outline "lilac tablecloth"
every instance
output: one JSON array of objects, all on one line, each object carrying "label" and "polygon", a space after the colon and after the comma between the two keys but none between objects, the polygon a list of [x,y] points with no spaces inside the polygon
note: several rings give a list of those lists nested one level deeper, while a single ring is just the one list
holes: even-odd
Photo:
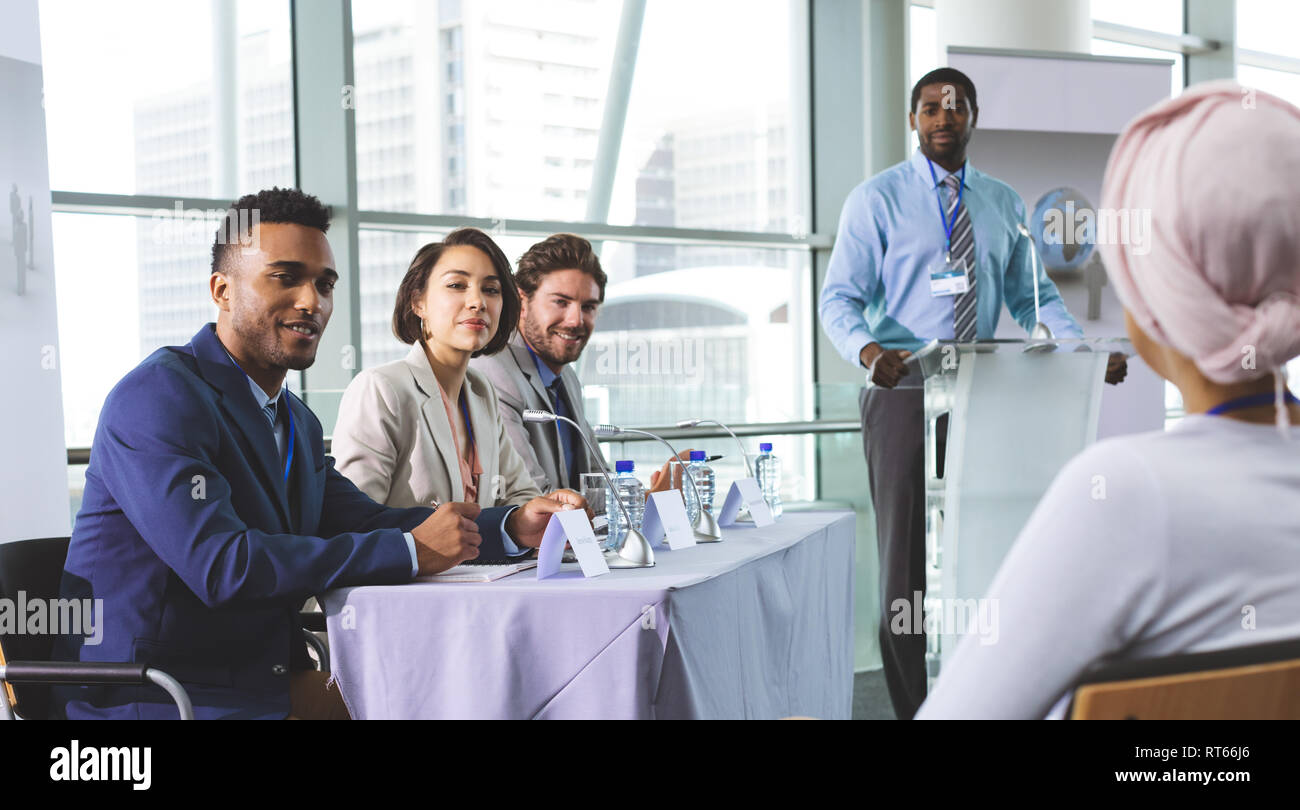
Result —
[{"label": "lilac tablecloth", "polygon": [[620,570],[592,579],[583,578],[576,564],[567,564],[559,576],[539,582],[533,569],[490,583],[423,583],[338,589],[323,596],[334,674],[354,718],[775,718],[794,715],[849,719],[851,711],[853,675],[853,595],[855,528],[851,512],[788,513],[770,528],[726,529],[723,542],[674,552],[662,547],[655,569]]}]

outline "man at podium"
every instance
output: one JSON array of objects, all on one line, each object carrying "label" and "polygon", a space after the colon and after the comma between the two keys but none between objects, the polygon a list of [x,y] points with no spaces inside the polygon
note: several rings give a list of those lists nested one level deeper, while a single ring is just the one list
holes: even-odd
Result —
[{"label": "man at podium", "polygon": [[[845,360],[866,369],[868,384],[860,398],[864,449],[876,518],[880,572],[881,618],[879,632],[885,678],[897,717],[910,720],[926,696],[925,639],[923,633],[897,634],[890,631],[890,606],[900,599],[910,604],[924,589],[924,453],[923,380],[906,362],[911,353],[934,339],[993,339],[1003,302],[1028,333],[1036,323],[1033,273],[1038,272],[1039,316],[1057,338],[1082,338],[1082,331],[1064,305],[1054,284],[1034,261],[1031,247],[1017,229],[1025,219],[1025,205],[1010,186],[969,166],[965,153],[979,115],[975,87],[965,73],[944,67],[924,75],[912,89],[908,124],[918,134],[919,150],[911,157],[855,187],[844,204],[819,306],[822,327]],[[1127,371],[1121,354],[1107,368],[1107,382],[1119,382]],[[939,424],[940,466],[947,425]]]}]

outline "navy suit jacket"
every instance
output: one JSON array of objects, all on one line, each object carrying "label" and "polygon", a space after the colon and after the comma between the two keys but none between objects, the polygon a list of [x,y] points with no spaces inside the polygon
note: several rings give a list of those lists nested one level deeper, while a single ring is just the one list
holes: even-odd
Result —
[{"label": "navy suit jacket", "polygon": [[[287,485],[271,425],[256,403],[244,372],[232,362],[209,323],[185,346],[159,349],[121,380],[105,400],[94,439],[81,509],[72,535],[60,596],[103,599],[101,643],[85,645],[86,637],[63,637],[57,642],[61,659],[103,662],[141,662],[168,672],[187,686],[198,718],[284,718],[289,712],[289,671],[309,666],[297,611],[308,597],[335,587],[409,582],[413,565],[404,534],[432,514],[428,508],[392,509],[377,504],[334,469],[333,459],[324,455],[321,423],[300,399],[288,394],[295,429],[293,463]],[[55,699],[69,718],[176,718],[176,708],[159,687],[61,687]],[[508,507],[485,509],[477,520],[482,534],[481,559],[505,557],[499,528]]]}]

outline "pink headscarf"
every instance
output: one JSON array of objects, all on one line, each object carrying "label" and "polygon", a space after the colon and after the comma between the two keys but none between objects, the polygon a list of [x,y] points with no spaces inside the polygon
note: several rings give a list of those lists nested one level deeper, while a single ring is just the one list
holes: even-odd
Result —
[{"label": "pink headscarf", "polygon": [[1120,299],[1144,333],[1192,359],[1206,377],[1221,384],[1249,381],[1273,370],[1277,376],[1279,426],[1288,424],[1282,392],[1286,361],[1300,354],[1300,109],[1276,97],[1225,80],[1200,84],[1147,110],[1125,127],[1110,156],[1102,191],[1102,208],[1135,214],[1150,211],[1150,243],[1140,255],[1133,245],[1100,244],[1103,257]]}]

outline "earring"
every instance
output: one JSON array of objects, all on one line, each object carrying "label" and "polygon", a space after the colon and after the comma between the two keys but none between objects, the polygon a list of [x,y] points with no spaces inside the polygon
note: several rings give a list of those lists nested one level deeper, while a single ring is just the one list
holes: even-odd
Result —
[{"label": "earring", "polygon": [[427,332],[425,330],[425,326],[424,322],[422,318],[420,318],[420,332],[422,340],[427,340],[428,338]]}]

